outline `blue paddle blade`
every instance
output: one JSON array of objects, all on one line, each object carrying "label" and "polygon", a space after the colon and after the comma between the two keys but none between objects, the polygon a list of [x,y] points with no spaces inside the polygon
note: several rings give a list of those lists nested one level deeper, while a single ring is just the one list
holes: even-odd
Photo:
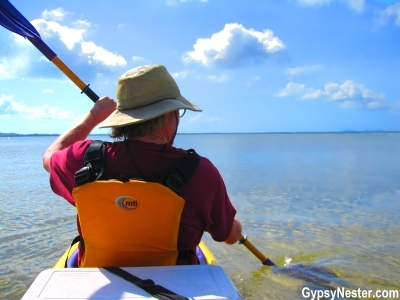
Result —
[{"label": "blue paddle blade", "polygon": [[51,61],[56,55],[42,40],[39,33],[35,28],[8,0],[0,0],[0,25],[13,32],[26,38],[28,38],[31,43]]},{"label": "blue paddle blade", "polygon": [[13,32],[24,37],[30,38],[41,39],[40,35],[33,25],[7,0],[0,0],[0,25]]}]

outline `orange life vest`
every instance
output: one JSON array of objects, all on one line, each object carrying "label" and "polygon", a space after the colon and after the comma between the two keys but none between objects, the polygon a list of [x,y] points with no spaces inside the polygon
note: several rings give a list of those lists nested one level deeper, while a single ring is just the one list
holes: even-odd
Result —
[{"label": "orange life vest", "polygon": [[[168,188],[160,183],[131,180],[125,182],[117,180],[95,180],[102,175],[103,164],[97,157],[97,164],[100,163],[100,167],[96,169],[96,163],[90,162],[85,158],[85,165],[97,170],[95,174],[96,178],[91,177],[88,183],[78,185],[71,193],[75,201],[81,229],[81,237],[84,242],[85,251],[81,258],[80,267],[93,267],[116,266],[122,267],[139,266],[152,266],[175,265],[179,252],[177,248],[178,235],[180,220],[185,202],[183,198],[173,191],[182,188],[180,184],[185,182],[190,178],[198,163],[199,157],[194,151],[189,153],[189,163],[183,163],[187,158],[183,158],[176,163],[166,180]],[[177,165],[181,165],[179,172],[172,171]],[[88,150],[100,147],[92,144]],[[183,177],[179,174],[187,173]],[[191,167],[182,167],[186,165]]]},{"label": "orange life vest", "polygon": [[80,267],[121,266],[148,266],[175,265],[178,254],[177,245],[179,224],[185,200],[168,188],[158,183],[152,183],[135,180],[131,180],[125,183],[120,181],[97,181],[76,187],[73,192],[81,227],[81,231],[85,246],[85,251],[81,261]]}]

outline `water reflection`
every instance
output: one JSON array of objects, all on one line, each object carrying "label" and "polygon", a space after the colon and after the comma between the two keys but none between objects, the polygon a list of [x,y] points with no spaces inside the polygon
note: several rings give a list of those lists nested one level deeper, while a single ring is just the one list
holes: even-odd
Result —
[{"label": "water reflection", "polygon": [[[399,137],[376,135],[223,135],[187,136],[177,135],[176,145],[186,149],[195,148],[197,152],[210,158],[219,169],[225,181],[231,198],[243,223],[245,232],[256,246],[279,266],[284,266],[286,258],[291,258],[294,264],[301,263],[328,268],[337,274],[337,280],[328,286],[339,286],[345,283],[358,288],[371,289],[400,289],[400,225],[398,218],[400,207],[400,141]],[[19,299],[36,276],[44,269],[52,266],[76,234],[75,211],[67,202],[52,194],[49,188],[48,178],[41,165],[41,155],[54,138],[38,138],[12,139],[0,145],[0,179],[2,183],[0,190],[0,247],[3,262],[0,266],[0,293],[4,299]],[[207,243],[238,289],[246,299],[302,299],[301,290],[306,286],[312,289],[322,288],[297,279],[275,273],[270,267],[263,266],[246,248],[240,245],[229,246],[222,243],[213,243],[206,234]]]}]

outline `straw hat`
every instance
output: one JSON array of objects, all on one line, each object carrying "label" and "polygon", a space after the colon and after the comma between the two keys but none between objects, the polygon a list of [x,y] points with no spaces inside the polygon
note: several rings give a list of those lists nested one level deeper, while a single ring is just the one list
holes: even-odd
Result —
[{"label": "straw hat", "polygon": [[175,110],[184,109],[195,111],[202,111],[199,107],[182,96],[178,87],[174,79],[162,65],[146,65],[131,69],[121,76],[118,81],[117,92],[117,109],[105,120],[99,126],[100,128],[111,127],[120,127],[145,121],[159,116]]}]

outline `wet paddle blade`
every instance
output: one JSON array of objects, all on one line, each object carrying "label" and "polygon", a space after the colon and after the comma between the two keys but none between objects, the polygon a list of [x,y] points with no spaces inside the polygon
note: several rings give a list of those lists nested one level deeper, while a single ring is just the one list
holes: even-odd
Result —
[{"label": "wet paddle blade", "polygon": [[263,254],[248,240],[247,236],[241,235],[239,243],[242,244],[260,260],[263,265],[267,265],[272,267],[273,272],[277,274],[281,274],[289,277],[302,280],[310,283],[314,283],[320,285],[326,285],[335,280],[332,280],[338,276],[335,273],[324,267],[311,266],[307,266],[302,264],[293,265],[285,265],[284,267],[280,267],[275,264]]},{"label": "wet paddle blade", "polygon": [[334,272],[322,267],[307,266],[301,265],[296,265],[288,267],[273,267],[273,272],[277,274],[284,275],[288,277],[302,280],[306,282],[313,283],[319,285],[327,285],[334,281],[337,276]]}]

